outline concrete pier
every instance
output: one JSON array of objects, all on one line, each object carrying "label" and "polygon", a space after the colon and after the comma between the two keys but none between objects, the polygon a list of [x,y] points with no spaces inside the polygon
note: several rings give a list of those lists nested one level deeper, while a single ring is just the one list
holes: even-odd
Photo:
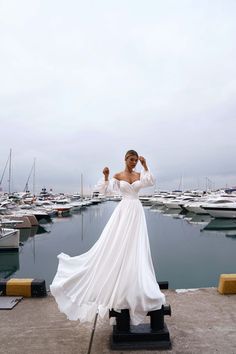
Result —
[{"label": "concrete pier", "polygon": [[[167,299],[167,303],[171,305],[172,317],[165,317],[172,341],[172,349],[167,351],[111,351],[109,347],[109,339],[112,329],[109,323],[102,323],[98,319],[92,345],[91,354],[127,353],[140,354],[160,353],[193,354],[197,353],[206,354],[210,353],[231,354],[236,354],[236,295],[220,295],[215,288],[204,288],[199,290],[177,293],[173,290],[164,290]],[[81,324],[77,322],[67,320],[65,316],[59,312],[53,297],[49,295],[45,298],[24,298],[13,310],[0,310],[0,354],[87,354],[93,324]]]}]

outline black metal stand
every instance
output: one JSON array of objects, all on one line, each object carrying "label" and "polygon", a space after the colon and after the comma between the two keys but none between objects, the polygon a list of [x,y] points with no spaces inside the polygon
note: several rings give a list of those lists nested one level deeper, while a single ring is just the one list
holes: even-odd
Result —
[{"label": "black metal stand", "polygon": [[[162,306],[162,308],[158,310],[148,312],[146,316],[150,316],[150,324],[141,324],[136,326],[130,324],[130,315],[128,309],[122,309],[120,313],[113,310],[110,310],[109,317],[116,317],[116,325],[113,326],[113,333],[110,338],[111,349],[116,350],[130,350],[147,349],[151,350],[160,349],[171,349],[171,344],[169,332],[167,327],[164,321],[164,316],[167,315],[171,316],[171,309],[169,305],[165,305],[167,306]],[[168,288],[168,282],[159,283],[161,289]]]}]

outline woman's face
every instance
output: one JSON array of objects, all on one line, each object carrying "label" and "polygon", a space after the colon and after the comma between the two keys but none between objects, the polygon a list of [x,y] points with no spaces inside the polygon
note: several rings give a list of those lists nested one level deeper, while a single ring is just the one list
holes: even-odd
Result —
[{"label": "woman's face", "polygon": [[125,163],[126,161],[126,166],[129,168],[134,169],[136,166],[138,161],[138,157],[135,155],[130,155],[126,158]]}]

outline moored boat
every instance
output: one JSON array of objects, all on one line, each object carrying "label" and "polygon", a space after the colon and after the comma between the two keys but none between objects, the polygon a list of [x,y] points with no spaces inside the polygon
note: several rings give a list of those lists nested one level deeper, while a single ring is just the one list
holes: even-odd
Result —
[{"label": "moored boat", "polygon": [[16,251],[19,249],[19,242],[20,234],[19,230],[15,229],[3,228],[1,226],[0,231],[0,251],[7,251],[11,250]]},{"label": "moored boat", "polygon": [[215,218],[236,218],[236,202],[226,202],[228,203],[209,204],[202,205],[201,207],[205,210],[212,216]]}]

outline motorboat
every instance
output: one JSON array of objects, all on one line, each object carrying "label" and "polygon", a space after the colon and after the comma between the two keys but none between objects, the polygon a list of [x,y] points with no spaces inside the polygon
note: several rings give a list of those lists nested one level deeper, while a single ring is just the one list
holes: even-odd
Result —
[{"label": "motorboat", "polygon": [[46,221],[50,222],[51,221],[51,217],[50,212],[52,212],[52,209],[48,210],[45,208],[32,208],[29,213],[25,213],[25,215],[29,217],[31,213],[31,216],[34,216],[35,219],[34,224],[31,219],[31,224],[34,226],[38,225],[41,221]]},{"label": "motorboat", "polygon": [[16,229],[15,228],[19,229],[20,224],[24,223],[23,222],[22,220],[17,220],[9,218],[1,218],[0,222],[3,228],[4,227],[8,228],[12,228]]},{"label": "motorboat", "polygon": [[207,209],[202,207],[208,207],[209,203],[210,205],[215,204],[213,205],[224,203],[230,203],[236,201],[236,200],[235,196],[227,195],[224,193],[210,193],[212,194],[201,196],[203,197],[198,198],[195,200],[187,202],[181,206],[183,209],[189,212],[192,212],[196,214],[210,214]]},{"label": "motorboat", "polygon": [[182,208],[188,211],[188,212],[192,212],[196,214],[205,214],[205,215],[209,213],[201,207],[203,203],[203,201],[191,201],[189,202],[188,202],[184,204],[183,204]]},{"label": "motorboat", "polygon": [[90,199],[91,203],[95,205],[101,203],[101,199],[98,197],[95,196]]},{"label": "motorboat", "polygon": [[54,210],[59,214],[57,215],[61,215],[65,214],[70,213],[70,212],[73,207],[69,202],[68,199],[55,199],[57,200],[52,200],[53,204],[53,210]]},{"label": "motorboat", "polygon": [[121,195],[116,194],[112,196],[109,196],[108,199],[109,201],[113,201],[117,202],[121,201],[122,198]]},{"label": "motorboat", "polygon": [[83,207],[87,207],[93,204],[94,203],[92,203],[90,198],[85,198],[81,200],[82,205]]},{"label": "motorboat", "polygon": [[173,199],[168,200],[164,202],[163,201],[164,206],[170,209],[182,209],[182,205],[185,205],[186,202],[192,201],[195,199],[191,196],[187,196],[183,195],[183,196]]},{"label": "motorboat", "polygon": [[152,206],[153,203],[152,202],[150,199],[150,197],[146,196],[140,196],[139,199],[141,202],[143,206]]},{"label": "motorboat", "polygon": [[6,226],[10,226],[13,228],[22,229],[27,228],[31,228],[32,226],[31,222],[29,217],[25,215],[21,215],[18,213],[16,214],[4,215],[2,218],[2,224]]},{"label": "motorboat", "polygon": [[179,206],[180,200],[178,199],[168,199],[170,200],[163,201],[163,204],[166,208],[171,209],[179,209],[180,211],[181,207]]},{"label": "motorboat", "polygon": [[171,200],[175,200],[177,196],[178,195],[174,194],[170,193],[171,194],[166,193],[162,194],[161,193],[159,194],[155,194],[153,197],[149,198],[150,201],[153,206],[161,206],[165,205],[165,203]]},{"label": "motorboat", "polygon": [[82,208],[84,206],[82,201],[76,200],[73,201],[73,200],[69,203],[72,205],[73,209],[74,210],[78,210]]},{"label": "motorboat", "polygon": [[6,228],[0,227],[0,251],[8,251],[12,250],[13,251],[17,251],[19,248],[20,231],[17,229]]},{"label": "motorboat", "polygon": [[201,208],[202,208],[208,212],[209,214],[215,218],[236,218],[236,201],[230,201],[226,199],[227,200],[219,200],[214,203],[206,203],[202,204]]}]

